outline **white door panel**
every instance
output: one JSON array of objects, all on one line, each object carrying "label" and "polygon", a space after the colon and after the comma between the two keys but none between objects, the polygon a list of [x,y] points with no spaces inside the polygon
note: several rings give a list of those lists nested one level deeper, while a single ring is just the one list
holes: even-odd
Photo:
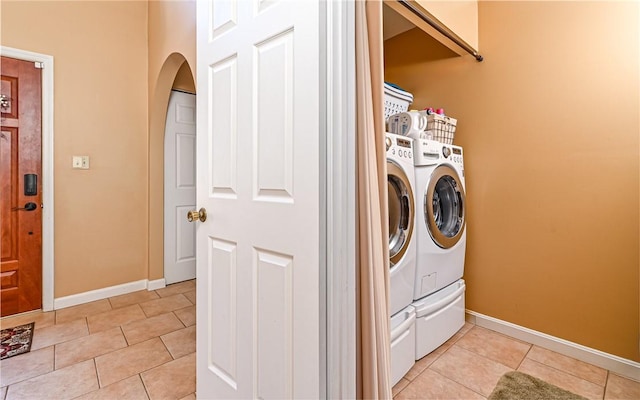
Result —
[{"label": "white door panel", "polygon": [[195,207],[196,195],[196,95],[175,91],[171,91],[167,115],[165,133],[165,160],[164,197],[165,201],[164,226],[164,268],[165,280],[167,284],[179,282],[196,278],[196,261],[195,226],[187,222],[185,217],[187,212]]},{"label": "white door panel", "polygon": [[319,127],[320,3],[301,1],[198,1],[198,81],[197,208],[205,207],[209,215],[205,223],[197,222],[198,329],[197,344],[197,392],[199,398],[318,398],[320,394],[320,214]]}]

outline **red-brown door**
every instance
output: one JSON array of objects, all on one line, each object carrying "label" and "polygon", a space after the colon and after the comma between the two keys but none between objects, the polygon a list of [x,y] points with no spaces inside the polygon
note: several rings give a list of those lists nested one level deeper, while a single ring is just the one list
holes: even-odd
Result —
[{"label": "red-brown door", "polygon": [[41,71],[31,62],[2,57],[0,62],[1,88],[0,184],[1,264],[0,314],[4,316],[42,308],[42,213],[41,202],[42,196],[41,151]]}]

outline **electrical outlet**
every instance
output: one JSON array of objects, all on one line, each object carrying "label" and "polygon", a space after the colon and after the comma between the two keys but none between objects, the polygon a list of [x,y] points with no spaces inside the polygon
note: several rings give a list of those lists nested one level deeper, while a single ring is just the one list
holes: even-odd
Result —
[{"label": "electrical outlet", "polygon": [[89,169],[89,156],[73,156],[72,159],[72,168],[75,169]]}]

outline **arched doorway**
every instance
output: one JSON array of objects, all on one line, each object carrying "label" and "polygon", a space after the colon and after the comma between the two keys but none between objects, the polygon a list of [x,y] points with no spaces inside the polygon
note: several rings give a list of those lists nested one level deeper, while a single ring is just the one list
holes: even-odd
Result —
[{"label": "arched doorway", "polygon": [[167,111],[171,91],[175,85],[182,90],[195,92],[195,87],[192,69],[182,54],[172,53],[165,61],[159,73],[154,92],[152,96],[149,113],[149,223],[148,227],[149,237],[149,251],[148,255],[149,263],[148,277],[150,290],[165,286],[164,272],[164,140]]}]

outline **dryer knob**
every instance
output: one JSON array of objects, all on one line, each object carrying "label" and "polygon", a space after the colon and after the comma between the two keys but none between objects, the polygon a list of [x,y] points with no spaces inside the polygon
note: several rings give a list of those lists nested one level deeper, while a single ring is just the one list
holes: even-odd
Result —
[{"label": "dryer knob", "polygon": [[392,142],[391,138],[387,137],[386,137],[385,141],[386,145],[386,150],[388,151],[392,144]]},{"label": "dryer knob", "polygon": [[451,155],[451,149],[445,146],[443,146],[442,151],[444,157],[447,158]]}]

